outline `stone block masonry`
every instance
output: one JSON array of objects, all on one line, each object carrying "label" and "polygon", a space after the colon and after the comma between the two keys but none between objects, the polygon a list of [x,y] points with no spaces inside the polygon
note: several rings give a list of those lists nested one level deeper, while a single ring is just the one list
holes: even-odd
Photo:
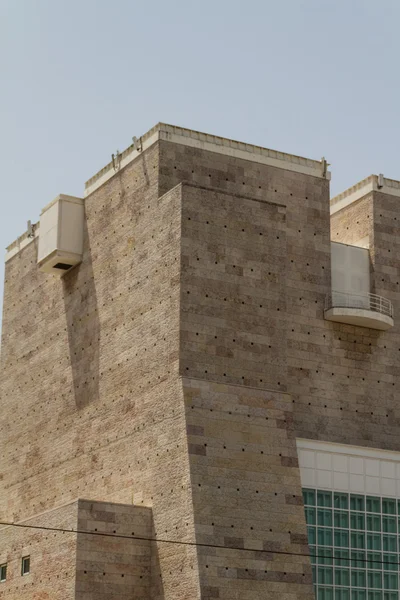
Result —
[{"label": "stone block masonry", "polygon": [[[127,149],[115,171],[110,164],[88,182],[85,202],[84,261],[60,280],[37,271],[38,225],[33,239],[23,236],[9,248],[6,271],[1,362],[0,479],[0,521],[79,523],[79,527],[123,531],[143,531],[147,537],[190,543],[186,545],[81,537],[50,536],[9,528],[0,531],[0,558],[9,562],[9,579],[0,585],[0,598],[110,600],[122,597],[155,600],[244,600],[313,598],[313,593],[295,438],[399,450],[400,424],[396,400],[399,389],[400,349],[399,324],[386,332],[324,321],[324,298],[330,291],[330,240],[353,244],[368,238],[374,292],[390,298],[399,313],[398,199],[392,193],[396,186],[370,190],[346,206],[346,194],[330,220],[329,183],[321,163],[160,124],[141,139],[142,151]],[[28,544],[32,559],[32,574],[21,578],[16,566]],[[75,552],[76,563],[66,558]]]},{"label": "stone block masonry", "polygon": [[[150,579],[152,564],[151,542],[141,538],[152,538],[152,522],[151,509],[126,505],[79,500],[60,508],[52,510],[20,523],[20,527],[5,527],[0,529],[0,561],[7,564],[7,580],[0,586],[0,597],[9,600],[22,600],[34,598],[57,600],[117,600],[124,597],[133,600],[148,600],[150,596]],[[21,577],[21,559],[25,556],[30,556],[30,573]]]}]

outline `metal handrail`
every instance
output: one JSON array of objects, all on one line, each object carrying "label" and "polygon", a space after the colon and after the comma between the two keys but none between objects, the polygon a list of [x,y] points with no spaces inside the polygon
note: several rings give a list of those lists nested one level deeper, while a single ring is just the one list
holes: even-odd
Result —
[{"label": "metal handrail", "polygon": [[332,290],[325,300],[325,310],[332,308],[355,308],[373,311],[383,314],[392,318],[394,313],[392,304],[390,300],[381,296],[371,293],[362,295],[339,291]]}]

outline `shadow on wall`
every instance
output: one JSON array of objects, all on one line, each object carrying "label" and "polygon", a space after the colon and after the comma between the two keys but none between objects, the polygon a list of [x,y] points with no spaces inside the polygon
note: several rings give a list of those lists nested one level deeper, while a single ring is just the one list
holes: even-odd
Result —
[{"label": "shadow on wall", "polygon": [[82,408],[99,398],[99,363],[100,341],[100,326],[96,290],[92,262],[92,258],[86,220],[84,224],[84,241],[83,264],[73,269],[63,277],[64,299],[70,358],[76,408]]},{"label": "shadow on wall", "polygon": [[[158,544],[155,542],[151,542],[151,556],[150,575],[150,579],[149,600],[165,600],[165,595],[163,581],[163,577],[162,570],[160,562],[160,558],[158,550]],[[154,522],[153,523],[151,538],[155,539],[156,535],[155,533]]]}]

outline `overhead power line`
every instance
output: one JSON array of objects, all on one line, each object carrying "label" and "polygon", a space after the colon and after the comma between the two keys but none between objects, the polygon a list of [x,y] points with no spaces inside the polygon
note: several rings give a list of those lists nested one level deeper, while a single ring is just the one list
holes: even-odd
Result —
[{"label": "overhead power line", "polygon": [[[161,543],[187,546],[240,551],[268,554],[292,556],[308,558],[312,557],[326,561],[343,561],[381,564],[391,566],[400,566],[400,562],[391,562],[380,560],[364,558],[357,558],[334,556],[329,556],[312,553],[300,553],[284,551],[252,548],[236,547],[215,544],[173,540],[162,538],[155,538],[131,535],[132,536],[113,533],[62,528],[34,525],[30,525],[19,523],[4,522],[0,521],[0,525],[20,528],[40,530],[52,532],[69,533],[116,538],[131,540],[144,541],[155,543]],[[353,549],[358,552],[364,551],[361,549]],[[325,563],[319,563],[324,566],[330,566]],[[352,550],[344,548],[341,550],[348,550]]]}]

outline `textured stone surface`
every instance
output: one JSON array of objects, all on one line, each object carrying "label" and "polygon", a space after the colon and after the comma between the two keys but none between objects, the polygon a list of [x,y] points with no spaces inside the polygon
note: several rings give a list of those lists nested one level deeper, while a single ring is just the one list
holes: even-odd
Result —
[{"label": "textured stone surface", "polygon": [[[93,535],[78,534],[76,553],[76,600],[117,600],[121,598],[132,600],[149,600],[150,596],[152,557],[152,545],[149,539],[153,537],[151,509],[129,505],[102,503],[80,500],[78,507],[78,516],[77,527],[79,531],[93,531]],[[109,534],[102,537],[101,533]],[[155,562],[158,556],[154,556]]]},{"label": "textured stone surface", "polygon": [[285,275],[281,267],[286,255],[286,238],[285,207],[275,204],[227,192],[223,193],[186,184],[182,186],[181,312],[180,328],[181,350],[181,374],[204,379],[264,388],[266,382],[284,386],[286,328],[284,319]]},{"label": "textured stone surface", "polygon": [[[75,600],[75,584],[77,535],[73,533],[64,533],[56,531],[10,527],[0,527],[0,564],[7,563],[7,581],[0,583],[0,598],[7,600]],[[76,502],[24,521],[22,525],[64,529],[76,529],[78,512],[78,504]],[[30,556],[30,573],[21,577],[21,561],[23,556]]]},{"label": "textured stone surface", "polygon": [[[150,579],[152,564],[151,542],[136,538],[152,538],[152,524],[151,509],[125,505],[79,500],[64,507],[53,510],[20,523],[23,527],[6,527],[0,530],[0,564],[7,562],[7,581],[0,584],[0,597],[9,600],[29,599],[74,600],[116,600],[123,598],[134,600],[148,600],[150,596]],[[21,577],[21,558],[30,555],[30,573]],[[95,533],[91,534],[81,533],[85,531]]]},{"label": "textured stone surface", "polygon": [[202,598],[239,599],[263,599],[267,593],[269,598],[310,598],[313,594],[311,570],[307,556],[291,556],[290,553],[308,554],[307,537],[303,514],[302,496],[293,425],[293,404],[288,394],[241,386],[189,379],[184,379],[184,387],[193,493],[193,503],[197,542],[201,544],[213,544],[224,548],[198,547]]},{"label": "textured stone surface", "polygon": [[[154,146],[86,200],[86,231],[83,264],[60,280],[40,273],[36,266],[36,241],[29,245],[7,263],[2,350],[2,389],[0,518],[20,520],[83,496],[94,500],[135,504],[153,507],[155,534],[186,540],[194,536],[184,408],[178,373],[179,348],[180,246],[180,195],[177,190],[158,198],[158,147]],[[163,568],[162,586],[159,575],[155,574],[153,597],[195,598],[198,588],[195,549],[183,546],[173,548],[163,545],[158,550]],[[178,584],[182,587],[181,595],[174,595]]]},{"label": "textured stone surface", "polygon": [[[267,597],[287,600],[312,597],[309,560],[289,554],[307,551],[295,438],[301,437],[399,450],[399,411],[397,405],[400,339],[398,326],[384,333],[323,320],[324,299],[330,290],[330,246],[329,185],[327,180],[162,140],[143,153],[85,200],[86,216],[84,263],[59,280],[37,272],[35,240],[7,262],[2,342],[0,518],[24,519],[80,498],[152,508],[154,537],[205,544],[201,547],[153,543],[148,588],[152,600],[178,600],[202,598],[256,600]],[[399,313],[398,198],[376,192],[336,213],[332,220],[332,240],[353,243],[368,236],[371,247],[371,272],[375,292],[391,299]]]}]

